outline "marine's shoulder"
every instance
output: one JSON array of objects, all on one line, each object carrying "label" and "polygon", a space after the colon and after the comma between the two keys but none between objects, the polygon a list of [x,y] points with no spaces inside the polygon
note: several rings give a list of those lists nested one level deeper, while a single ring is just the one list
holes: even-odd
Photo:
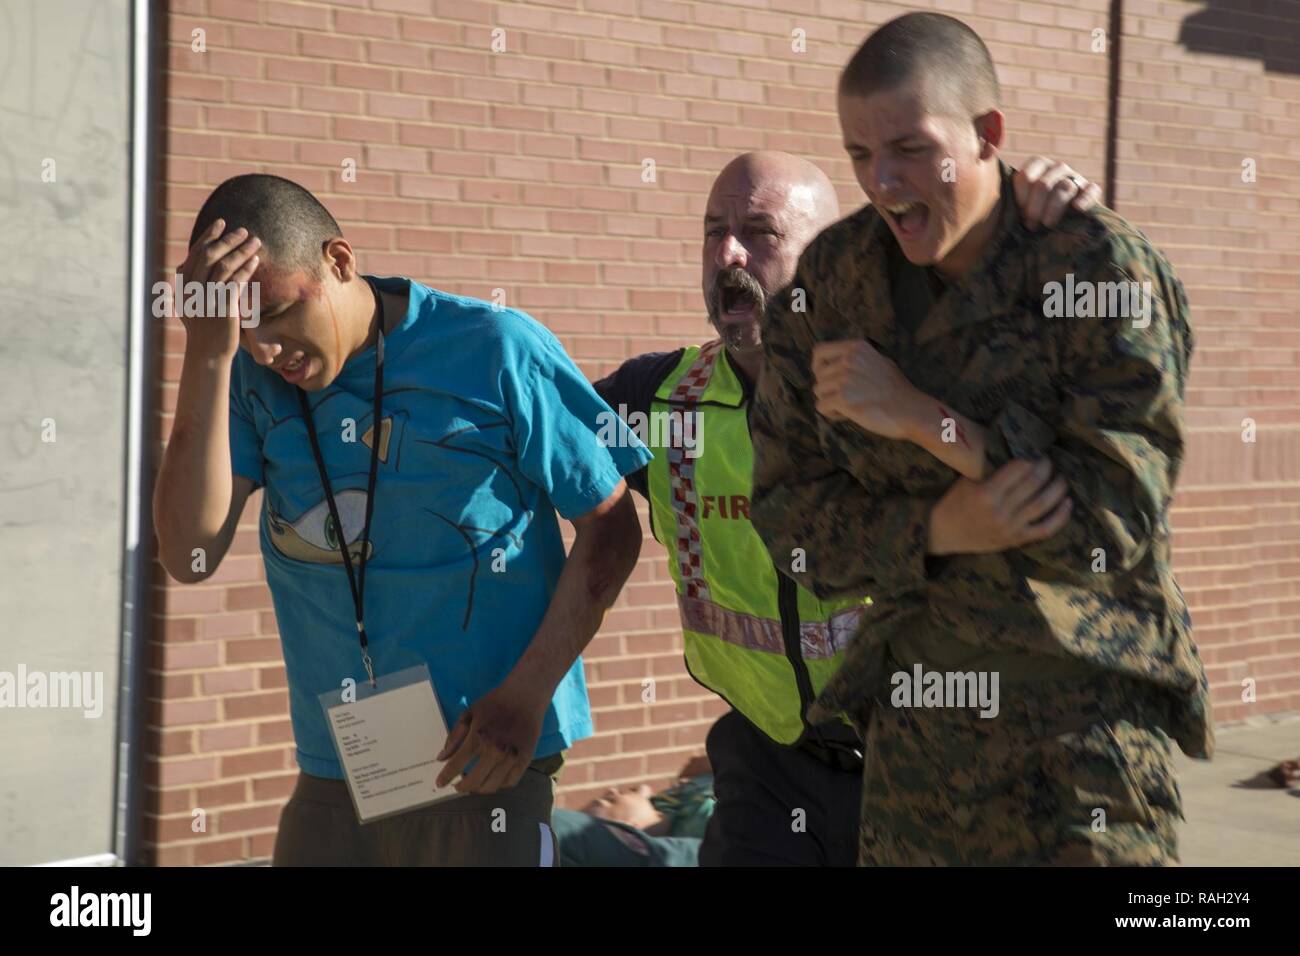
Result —
[{"label": "marine's shoulder", "polygon": [[1174,275],[1172,267],[1165,256],[1140,229],[1111,209],[1099,206],[1084,212],[1070,210],[1056,227],[1037,236],[1034,248],[1041,266],[1049,270],[1060,267],[1068,267],[1077,272],[1101,272],[1110,270],[1130,274],[1157,274],[1170,277]]},{"label": "marine's shoulder", "polygon": [[801,263],[807,267],[821,270],[832,269],[838,264],[849,259],[859,252],[865,243],[869,242],[881,226],[881,217],[872,205],[866,205],[824,228],[807,246],[801,258]]}]

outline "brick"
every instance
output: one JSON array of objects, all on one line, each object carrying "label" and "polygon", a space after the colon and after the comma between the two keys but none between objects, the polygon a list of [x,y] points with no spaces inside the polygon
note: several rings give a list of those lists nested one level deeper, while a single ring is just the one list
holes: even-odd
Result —
[{"label": "brick", "polygon": [[640,753],[653,750],[661,750],[674,746],[672,731],[667,729],[660,729],[650,731],[621,734],[619,749],[626,753]]},{"label": "brick", "polygon": [[451,20],[458,20],[482,23],[491,23],[493,10],[491,5],[480,0],[434,0],[434,9],[436,17]]},{"label": "brick", "polygon": [[180,618],[161,618],[154,617],[154,638],[169,643],[195,641],[198,637],[201,618],[190,617]]},{"label": "brick", "polygon": [[322,85],[329,82],[330,72],[330,64],[321,61],[301,59],[289,59],[269,57],[265,59],[266,77],[269,80],[306,85]]},{"label": "brick", "polygon": [[292,161],[294,154],[294,147],[291,142],[275,139],[232,137],[226,141],[230,159],[259,163],[271,163],[278,164]]},{"label": "brick", "polygon": [[412,172],[426,172],[428,164],[428,152],[425,150],[367,144],[365,148],[366,165],[371,168]]},{"label": "brick", "polygon": [[376,41],[367,41],[368,58],[370,62],[403,67],[424,68],[428,63],[428,51],[426,46],[418,44]]},{"label": "brick", "polygon": [[151,862],[146,864],[162,867],[194,866],[194,845],[184,845],[182,846],[147,848],[146,853],[151,854]]},{"label": "brick", "polygon": [[216,832],[226,834],[273,828],[278,825],[282,804],[276,803],[242,809],[224,810],[216,815]]},{"label": "brick", "polygon": [[281,659],[281,649],[279,640],[272,638],[259,638],[247,640],[235,640],[226,642],[226,662],[230,664],[246,663],[277,660]]},{"label": "brick", "polygon": [[214,642],[201,642],[187,645],[170,644],[166,645],[155,645],[155,659],[165,671],[178,670],[215,666],[220,663],[221,646]]},{"label": "brick", "polygon": [[150,731],[147,745],[149,753],[162,757],[167,757],[194,753],[194,734],[192,730],[176,730],[159,734]]},{"label": "brick", "polygon": [[396,124],[389,121],[340,116],[333,119],[333,134],[335,138],[369,144],[393,143],[395,136]]},{"label": "brick", "polygon": [[413,14],[429,17],[432,13],[432,0],[372,0],[371,5],[376,11]]},{"label": "brick", "polygon": [[334,14],[334,28],[336,32],[347,35],[356,35],[394,40],[398,35],[396,16],[341,10],[336,10]]},{"label": "brick", "polygon": [[240,670],[230,670],[212,671],[199,675],[201,692],[205,695],[217,695],[255,690],[255,672],[247,669]]},{"label": "brick", "polygon": [[358,92],[327,89],[304,88],[301,92],[301,105],[304,110],[315,111],[328,114],[337,114],[360,113],[362,106],[362,94]]},{"label": "brick", "polygon": [[227,778],[285,770],[288,752],[282,748],[269,750],[262,750],[244,754],[227,756],[220,759],[221,776]]},{"label": "brick", "polygon": [[270,590],[263,584],[256,584],[225,589],[226,598],[225,603],[226,611],[258,610],[272,607]]},{"label": "brick", "polygon": [[166,699],[172,700],[194,696],[195,682],[194,674],[167,674],[162,677],[161,684],[161,696]]},{"label": "brick", "polygon": [[236,750],[251,747],[253,734],[251,725],[244,725],[210,728],[199,731],[199,750],[206,753],[216,751]]},{"label": "brick", "polygon": [[367,112],[372,115],[404,120],[424,119],[426,111],[426,102],[415,97],[372,92],[366,94]]},{"label": "brick", "polygon": [[253,795],[253,801],[284,800],[290,796],[298,779],[297,772],[280,775],[259,778],[252,781]]},{"label": "brick", "polygon": [[205,640],[233,637],[242,637],[255,634],[257,630],[257,613],[252,611],[229,611],[221,614],[206,616],[200,619],[199,638]]},{"label": "brick", "polygon": [[594,781],[607,781],[622,780],[639,775],[643,772],[645,765],[645,758],[639,755],[598,761],[594,762],[593,777]]},{"label": "brick", "polygon": [[162,726],[177,726],[212,722],[218,720],[218,705],[216,700],[181,700],[171,699],[157,702],[157,723]]},{"label": "brick", "polygon": [[258,110],[220,106],[208,106],[203,109],[204,124],[207,128],[232,131],[255,132],[260,131],[262,114]]},{"label": "brick", "polygon": [[399,92],[420,96],[441,98],[454,96],[457,88],[457,81],[455,77],[447,75],[420,72],[413,70],[401,70],[398,76]]},{"label": "brick", "polygon": [[239,862],[243,860],[244,841],[237,838],[207,842],[198,844],[194,847],[193,856],[195,865],[202,866]]},{"label": "brick", "polygon": [[291,3],[284,0],[264,0],[263,6],[266,22],[295,27],[301,29],[320,31],[329,29],[329,11],[326,7],[297,2]]},{"label": "brick", "polygon": [[233,696],[224,698],[222,702],[225,720],[244,720],[252,718],[283,714],[288,708],[287,694],[276,691],[267,693]]},{"label": "brick", "polygon": [[404,17],[400,21],[400,34],[402,39],[416,41],[428,44],[457,45],[461,44],[462,25],[451,22],[440,22],[436,20]]},{"label": "brick", "polygon": [[399,229],[397,235],[397,245],[399,249],[406,251],[439,252],[451,252],[453,247],[453,237],[452,233],[432,230]]},{"label": "brick", "polygon": [[294,87],[286,84],[234,79],[230,83],[230,98],[231,102],[267,106],[290,107],[294,105]]},{"label": "brick", "polygon": [[292,725],[290,720],[284,720],[264,722],[257,724],[257,746],[263,746],[276,743],[291,743],[293,739]]},{"label": "brick", "polygon": [[334,67],[335,83],[340,86],[369,90],[376,90],[385,92],[392,91],[396,86],[394,73],[391,69],[339,64]]},{"label": "brick", "polygon": [[[261,5],[258,0],[209,0],[208,11],[212,17],[223,19],[243,20],[253,24],[260,21]],[[170,5],[175,14],[175,3]]]},{"label": "brick", "polygon": [[152,832],[154,839],[164,843],[180,841],[194,836],[194,818],[189,816],[165,818],[146,816],[144,822],[145,829]]},{"label": "brick", "polygon": [[364,41],[356,37],[314,34],[301,35],[301,52],[305,56],[323,60],[338,60],[359,61],[363,60]]},{"label": "brick", "polygon": [[218,765],[215,758],[201,758],[195,759],[169,760],[156,764],[157,779],[160,786],[167,787],[210,781],[218,778]]}]

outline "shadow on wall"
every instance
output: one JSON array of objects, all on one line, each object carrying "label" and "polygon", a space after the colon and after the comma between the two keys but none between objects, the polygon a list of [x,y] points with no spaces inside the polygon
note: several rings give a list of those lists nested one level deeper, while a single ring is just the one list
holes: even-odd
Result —
[{"label": "shadow on wall", "polygon": [[1248,58],[1260,60],[1267,71],[1300,75],[1300,0],[1211,0],[1206,8],[1187,17],[1179,33],[1179,42],[1190,51]]}]

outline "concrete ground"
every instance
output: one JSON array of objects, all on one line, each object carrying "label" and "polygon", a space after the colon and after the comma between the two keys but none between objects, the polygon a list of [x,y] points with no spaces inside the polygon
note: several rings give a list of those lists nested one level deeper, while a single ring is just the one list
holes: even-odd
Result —
[{"label": "concrete ground", "polygon": [[1300,866],[1300,787],[1287,790],[1266,779],[1265,774],[1281,760],[1300,757],[1300,713],[1257,718],[1218,729],[1215,757],[1210,761],[1192,760],[1177,752],[1176,764],[1187,822],[1180,829],[1180,857],[1183,866]]}]

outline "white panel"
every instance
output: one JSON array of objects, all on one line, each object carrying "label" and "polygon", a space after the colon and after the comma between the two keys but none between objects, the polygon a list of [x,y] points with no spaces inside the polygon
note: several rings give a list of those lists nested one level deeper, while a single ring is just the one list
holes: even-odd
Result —
[{"label": "white panel", "polygon": [[[124,0],[0,0],[0,263],[0,522],[0,696],[7,676],[27,672],[85,672],[104,689],[100,715],[88,718],[82,709],[0,707],[0,864],[27,864],[87,857],[111,851],[122,565],[126,365],[129,162],[129,5]],[[48,420],[52,420],[54,441],[46,443]]]}]

